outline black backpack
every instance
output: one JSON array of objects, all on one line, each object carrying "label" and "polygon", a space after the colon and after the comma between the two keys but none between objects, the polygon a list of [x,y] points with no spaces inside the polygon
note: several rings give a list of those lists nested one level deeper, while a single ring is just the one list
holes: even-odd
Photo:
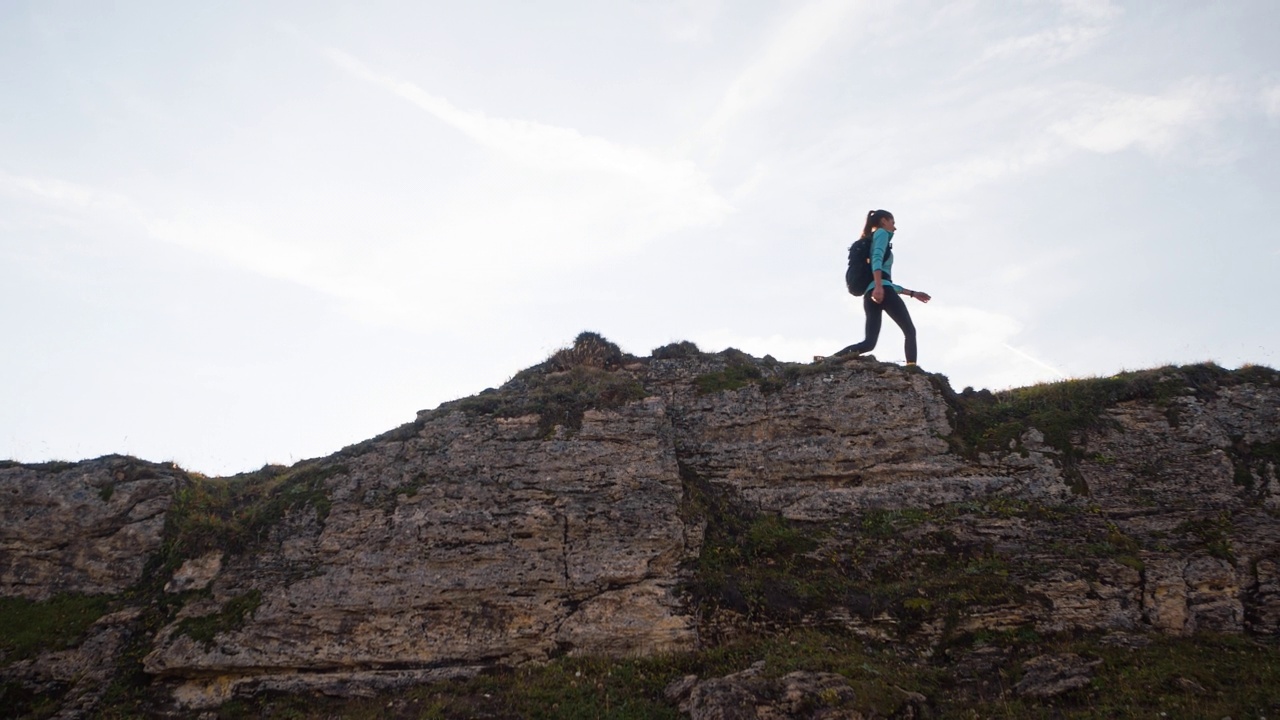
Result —
[{"label": "black backpack", "polygon": [[[856,296],[863,296],[874,279],[870,257],[872,245],[872,237],[858,239],[850,246],[848,256],[848,268],[845,276],[847,291]],[[885,261],[890,260],[892,249],[892,242],[886,246]],[[887,282],[892,281],[888,272],[882,274],[882,281]]]}]

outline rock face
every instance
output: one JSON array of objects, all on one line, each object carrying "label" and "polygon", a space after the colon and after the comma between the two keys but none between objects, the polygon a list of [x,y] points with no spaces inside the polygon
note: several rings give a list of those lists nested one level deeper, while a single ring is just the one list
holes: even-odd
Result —
[{"label": "rock face", "polygon": [[[878,715],[860,708],[859,699],[844,676],[835,673],[796,671],[777,678],[763,676],[764,663],[758,663],[749,669],[726,676],[699,682],[692,678],[668,689],[667,697],[680,702],[680,709],[693,720],[782,720],[791,718],[809,720],[861,720]],[[917,699],[903,692],[899,711],[895,716],[916,717],[913,704]]]},{"label": "rock face", "polygon": [[[1280,627],[1280,525],[1273,448],[1280,447],[1280,383],[1246,378],[1208,390],[1194,388],[1109,403],[1093,423],[1064,431],[1028,423],[975,432],[944,379],[862,358],[841,364],[788,365],[727,352],[620,361],[576,375],[557,366],[523,374],[502,389],[419,415],[418,421],[331,456],[274,472],[258,491],[252,479],[200,480],[168,467],[117,457],[58,467],[6,465],[0,480],[0,596],[41,600],[58,593],[111,594],[136,616],[149,597],[166,597],[129,631],[142,638],[143,667],[183,709],[201,708],[265,690],[353,694],[574,654],[626,656],[695,649],[718,634],[688,591],[715,518],[697,506],[699,493],[724,498],[745,515],[815,532],[805,558],[821,558],[848,586],[821,609],[796,601],[772,618],[839,625],[869,638],[935,644],[946,634],[1013,631],[1189,634],[1204,630],[1275,635]],[[793,717],[788,701],[817,717],[861,717],[843,680],[814,673],[765,680],[749,674],[692,684],[678,691],[693,717]],[[1018,690],[1032,698],[1076,688],[1092,665],[1057,659],[1027,669],[1048,679]],[[45,656],[0,669],[0,674],[27,685],[63,672],[68,656]],[[202,511],[186,488],[216,488],[243,499]],[[118,622],[91,634],[102,647],[121,642]],[[717,601],[731,610],[744,589],[731,585]],[[876,583],[910,591],[910,596],[877,594]],[[595,401],[565,400],[565,387],[595,397]],[[744,616],[773,610],[745,603]]]},{"label": "rock face", "polygon": [[149,557],[160,547],[165,518],[179,478],[186,475],[175,468],[115,456],[75,464],[63,463],[29,466],[10,463],[0,467],[0,587],[0,596],[17,596],[41,601],[57,593],[117,594],[137,582]]},{"label": "rock face", "polygon": [[[680,520],[681,485],[664,404],[653,398],[610,412],[587,412],[580,430],[543,439],[536,416],[502,419],[451,413],[425,421],[411,437],[373,442],[332,462],[326,486],[332,506],[322,523],[312,511],[294,519],[279,543],[230,560],[211,586],[212,596],[191,606],[162,636],[144,666],[155,675],[188,679],[178,693],[190,705],[207,705],[278,679],[261,676],[265,668],[307,674],[290,680],[289,689],[329,685],[356,667],[369,680],[419,681],[498,663],[516,664],[564,652],[620,655],[690,649],[697,640],[693,620],[674,594],[680,566],[697,556],[701,533]],[[182,619],[218,612],[225,603],[251,593],[260,599],[250,618],[207,643],[180,632]]]}]

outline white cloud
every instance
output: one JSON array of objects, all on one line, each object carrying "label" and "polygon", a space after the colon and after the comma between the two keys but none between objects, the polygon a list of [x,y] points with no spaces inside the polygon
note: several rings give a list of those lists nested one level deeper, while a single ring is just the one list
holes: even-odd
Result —
[{"label": "white cloud", "polygon": [[1097,23],[1111,22],[1121,15],[1122,10],[1110,0],[1061,0],[1064,13],[1085,20]]},{"label": "white cloud", "polygon": [[[569,245],[560,249],[575,251],[599,250],[599,231],[606,230],[612,247],[620,250],[677,229],[717,224],[734,209],[712,186],[703,172],[691,160],[621,145],[571,129],[518,119],[492,118],[481,112],[459,109],[446,99],[431,94],[412,83],[377,72],[347,53],[328,49],[327,58],[353,76],[391,92],[451,126],[494,154],[496,160],[515,164],[532,173],[526,186],[511,188],[516,198],[509,212],[482,213],[490,218],[515,218],[515,223],[500,222],[490,231],[525,235]],[[483,226],[487,220],[469,215],[450,229],[456,231]],[[540,255],[557,248],[542,245]],[[495,197],[489,201],[502,205],[505,198]]]},{"label": "white cloud", "polygon": [[16,175],[0,170],[0,193],[19,199],[32,200],[64,208],[72,208],[84,211],[101,211],[136,214],[136,210],[128,199],[121,195],[57,179],[38,178]]},{"label": "white cloud", "polygon": [[829,40],[848,27],[852,13],[863,4],[855,0],[817,0],[807,4],[788,19],[776,32],[764,50],[731,84],[714,112],[701,128],[701,137],[709,141],[714,151],[723,140],[723,134],[740,115],[765,103],[778,92],[786,78],[811,61]]},{"label": "white cloud", "polygon": [[1058,61],[1079,55],[1093,47],[1099,39],[1108,33],[1122,11],[1107,0],[1063,0],[1062,11],[1065,22],[1056,27],[1025,35],[1005,39],[992,44],[983,53],[981,61],[1030,58],[1052,61]]},{"label": "white cloud", "polygon": [[655,11],[659,14],[660,22],[664,35],[675,42],[694,43],[705,39],[708,27],[719,15],[723,4],[722,0],[671,0],[666,2],[646,2],[641,6],[647,10]]},{"label": "white cloud", "polygon": [[[1065,374],[1048,362],[1034,356],[1033,351],[1017,344],[1016,339],[1023,329],[1021,322],[1010,316],[973,307],[949,305],[935,301],[918,310],[912,307],[914,321],[918,330],[922,367],[947,374],[958,389],[966,385],[996,389],[1020,386],[1064,378]],[[886,322],[886,330],[892,335],[893,328]]]},{"label": "white cloud", "polygon": [[1263,90],[1260,94],[1260,98],[1264,112],[1272,119],[1280,119],[1280,85],[1273,85]]},{"label": "white cloud", "polygon": [[[898,195],[935,203],[950,201],[987,184],[1045,169],[1081,151],[1107,154],[1134,149],[1159,157],[1175,156],[1195,162],[1214,163],[1223,160],[1225,141],[1215,134],[1219,123],[1238,107],[1238,93],[1233,83],[1222,79],[1189,78],[1160,94],[1131,93],[1092,83],[1069,83],[1037,88],[1026,88],[982,98],[983,103],[997,104],[1007,111],[1006,117],[987,121],[1006,130],[966,155],[923,166],[905,177]],[[958,128],[964,128],[962,113],[955,122]]]},{"label": "white cloud", "polygon": [[1074,94],[1083,108],[1070,118],[1053,123],[1049,128],[1050,132],[1076,147],[1099,153],[1115,153],[1135,146],[1151,153],[1163,155],[1173,150],[1189,135],[1208,132],[1236,98],[1234,87],[1224,81],[1193,77],[1162,94],[1154,95],[1127,93],[1104,87],[1079,87]]}]

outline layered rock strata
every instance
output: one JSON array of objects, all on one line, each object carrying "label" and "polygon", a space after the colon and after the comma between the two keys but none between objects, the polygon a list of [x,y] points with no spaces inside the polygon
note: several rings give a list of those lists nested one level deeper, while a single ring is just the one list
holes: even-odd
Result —
[{"label": "layered rock strata", "polygon": [[[845,577],[921,582],[920,599],[909,607],[853,592],[798,620],[841,624],[870,638],[930,643],[948,633],[1005,630],[1193,633],[1202,630],[1275,634],[1280,626],[1280,530],[1275,466],[1261,450],[1280,442],[1280,387],[1264,381],[1113,404],[1098,423],[1077,430],[1070,448],[1050,445],[1041,429],[1027,425],[1005,446],[957,452],[956,404],[941,378],[860,358],[843,364],[787,365],[734,353],[637,360],[608,372],[643,387],[642,398],[578,412],[582,420],[547,425],[548,412],[504,413],[454,405],[422,414],[414,423],[307,465],[309,494],[275,505],[280,516],[231,547],[205,547],[188,557],[159,557],[174,493],[193,481],[176,469],[117,457],[58,467],[7,465],[0,474],[0,595],[40,600],[58,593],[119,594],[149,582],[179,608],[156,633],[132,626],[145,645],[143,667],[185,707],[206,707],[261,690],[358,693],[572,654],[641,655],[696,648],[711,635],[682,586],[693,578],[707,520],[692,507],[691,487],[710,489],[748,511],[819,531],[819,554],[843,566]],[[1000,591],[941,600],[926,597],[927,569],[946,566],[959,573],[996,572]],[[56,676],[61,661],[49,654],[3,671],[24,683]],[[111,622],[81,647],[118,647],[120,623]],[[889,516],[893,533],[870,538],[867,523]],[[519,379],[486,400],[491,406],[526,385]],[[148,580],[143,569],[160,558],[166,575]],[[928,608],[950,601],[946,618]],[[1055,508],[1049,516],[1017,508]]]}]

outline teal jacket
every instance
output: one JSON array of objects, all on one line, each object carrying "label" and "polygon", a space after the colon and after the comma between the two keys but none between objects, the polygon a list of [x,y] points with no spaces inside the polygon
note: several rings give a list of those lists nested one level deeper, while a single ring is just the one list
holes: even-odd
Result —
[{"label": "teal jacket", "polygon": [[[885,275],[891,275],[892,271],[893,259],[892,255],[886,256],[890,240],[892,239],[893,233],[881,228],[874,231],[872,239],[872,245],[870,255],[872,272],[879,270]],[[891,288],[900,293],[904,291],[904,287],[885,280],[881,284],[887,288]],[[874,276],[867,288],[868,293],[874,290],[875,283]]]}]

